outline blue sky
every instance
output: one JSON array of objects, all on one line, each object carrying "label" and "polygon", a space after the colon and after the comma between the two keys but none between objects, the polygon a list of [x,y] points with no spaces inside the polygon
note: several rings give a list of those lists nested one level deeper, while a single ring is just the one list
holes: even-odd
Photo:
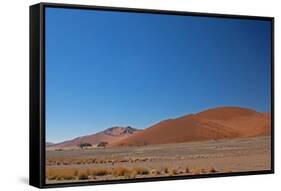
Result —
[{"label": "blue sky", "polygon": [[203,17],[168,16],[164,15],[101,11],[57,8],[46,8],[46,141],[57,142],[83,135],[94,133],[113,126],[131,126],[137,128],[145,128],[164,119],[177,117],[191,113],[195,113],[209,108],[221,106],[238,106],[250,108],[260,111],[270,111],[270,91],[271,35],[270,22],[266,21],[213,18]]}]

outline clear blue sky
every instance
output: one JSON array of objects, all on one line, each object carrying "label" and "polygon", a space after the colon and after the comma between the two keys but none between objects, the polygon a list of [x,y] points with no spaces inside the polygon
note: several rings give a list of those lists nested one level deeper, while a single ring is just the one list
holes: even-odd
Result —
[{"label": "clear blue sky", "polygon": [[173,118],[219,106],[238,106],[250,108],[260,111],[270,111],[270,89],[271,37],[270,22],[262,21],[197,17],[172,16],[149,14],[54,8],[47,8],[46,14],[46,141],[57,142],[83,135],[94,133],[113,126],[131,126],[137,128],[145,128],[164,119]]}]

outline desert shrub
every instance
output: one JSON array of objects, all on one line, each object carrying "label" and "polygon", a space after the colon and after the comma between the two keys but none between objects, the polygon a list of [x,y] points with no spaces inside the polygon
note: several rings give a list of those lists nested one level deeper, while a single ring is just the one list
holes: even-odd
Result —
[{"label": "desert shrub", "polygon": [[61,165],[62,163],[60,161],[56,161],[56,165]]},{"label": "desert shrub", "polygon": [[70,165],[70,161],[69,160],[65,160],[61,162],[63,163],[61,164],[66,165]]},{"label": "desert shrub", "polygon": [[78,160],[77,162],[76,160],[76,164],[80,165],[81,163],[82,162]]},{"label": "desert shrub", "polygon": [[142,162],[148,161],[148,158],[143,158],[139,160]]},{"label": "desert shrub", "polygon": [[105,159],[97,159],[96,158],[95,163],[100,164],[107,163],[107,160]]},{"label": "desert shrub", "polygon": [[103,148],[107,146],[108,144],[108,142],[103,141],[101,142],[96,146],[99,147],[103,147]]},{"label": "desert shrub", "polygon": [[122,159],[117,162],[119,162],[123,163],[124,162],[129,162],[129,159]]},{"label": "desert shrub", "polygon": [[91,163],[95,163],[96,159],[97,158],[93,158],[92,160],[91,158]]},{"label": "desert shrub", "polygon": [[83,159],[81,160],[82,164],[88,164],[88,159]]},{"label": "desert shrub", "polygon": [[91,147],[92,145],[89,143],[82,143],[78,145],[81,149],[83,149],[87,147]]}]

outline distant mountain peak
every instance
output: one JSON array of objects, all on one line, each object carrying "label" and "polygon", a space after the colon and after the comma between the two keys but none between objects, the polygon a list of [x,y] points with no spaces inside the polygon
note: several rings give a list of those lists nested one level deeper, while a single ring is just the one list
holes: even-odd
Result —
[{"label": "distant mountain peak", "polygon": [[55,144],[56,143],[50,142],[46,142],[46,146],[50,146]]},{"label": "distant mountain peak", "polygon": [[119,126],[116,126],[109,128],[103,131],[102,133],[107,134],[105,135],[116,136],[127,134],[132,134],[137,131],[140,131],[137,129],[133,128],[130,126],[123,127]]},{"label": "distant mountain peak", "polygon": [[114,142],[121,139],[125,138],[132,135],[137,132],[142,130],[133,128],[130,126],[123,127],[121,126],[115,126],[104,130],[104,131],[99,132],[94,134],[77,137],[71,140],[64,141],[60,143],[50,145],[49,148],[58,148],[77,147],[78,144],[85,143],[89,143],[93,145],[98,144],[101,142],[105,142],[109,143]]}]

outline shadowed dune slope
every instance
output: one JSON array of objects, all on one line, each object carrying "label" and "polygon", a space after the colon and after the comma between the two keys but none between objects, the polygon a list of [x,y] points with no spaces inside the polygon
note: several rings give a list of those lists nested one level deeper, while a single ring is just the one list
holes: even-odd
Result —
[{"label": "shadowed dune slope", "polygon": [[253,110],[237,107],[221,107],[219,108],[210,109],[199,113],[185,116],[174,119],[165,120],[146,129],[121,140],[112,143],[111,146],[130,146],[139,145],[158,144],[175,143],[195,141],[212,140],[246,137],[251,137],[269,135],[271,131],[271,121],[270,114],[257,112]]}]

